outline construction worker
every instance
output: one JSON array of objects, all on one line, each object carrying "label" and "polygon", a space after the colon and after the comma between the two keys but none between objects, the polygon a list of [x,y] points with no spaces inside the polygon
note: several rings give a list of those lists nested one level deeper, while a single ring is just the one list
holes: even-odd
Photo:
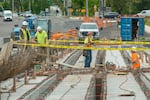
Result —
[{"label": "construction worker", "polygon": [[[48,40],[47,42],[48,37],[46,31],[43,30],[42,27],[38,26],[37,29],[37,31],[33,39],[33,42],[37,41],[37,43],[42,44],[48,44]],[[44,47],[43,47],[38,47],[38,52],[44,54],[49,51],[47,51],[48,49]],[[46,59],[43,55],[42,58],[40,55],[39,60],[42,61]]]},{"label": "construction worker", "polygon": [[139,73],[140,71],[140,63],[138,55],[136,52],[136,47],[132,47],[131,53],[132,51],[131,59],[132,67],[131,65],[132,72],[135,77],[135,78],[138,82],[140,79]]},{"label": "construction worker", "polygon": [[22,26],[20,30],[20,40],[22,40],[24,42],[29,42],[29,41],[31,38],[29,30],[27,28],[28,23],[25,21],[23,21],[22,24]]},{"label": "construction worker", "polygon": [[131,59],[132,67],[130,67],[134,70],[136,70],[140,69],[140,63],[138,55],[136,52],[136,47],[132,47],[131,53],[132,51]]},{"label": "construction worker", "polygon": [[[85,68],[89,68],[92,60],[92,51],[89,49],[86,50],[85,49],[83,53],[86,53],[85,58],[85,62],[84,66]],[[92,45],[93,33],[92,32],[88,32],[87,36],[84,41],[84,46],[87,47],[91,47]]]},{"label": "construction worker", "polygon": [[37,38],[37,42],[41,44],[45,44],[48,43],[47,40],[48,39],[47,32],[42,29],[42,27],[38,26],[37,29],[37,31],[33,39],[35,41]]}]

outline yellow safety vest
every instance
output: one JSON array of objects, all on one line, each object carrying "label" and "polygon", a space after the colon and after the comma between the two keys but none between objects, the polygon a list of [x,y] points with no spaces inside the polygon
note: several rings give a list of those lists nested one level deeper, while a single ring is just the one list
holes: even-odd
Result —
[{"label": "yellow safety vest", "polygon": [[[84,44],[89,43],[92,43],[92,36],[91,38],[87,36],[84,41]],[[91,44],[89,45],[85,45],[85,47],[92,47],[92,45]]]},{"label": "yellow safety vest", "polygon": [[[24,40],[28,41],[29,39],[30,41],[31,37],[29,30],[27,30],[21,29],[21,30],[23,34]],[[20,33],[20,40],[22,40],[22,37]]]}]

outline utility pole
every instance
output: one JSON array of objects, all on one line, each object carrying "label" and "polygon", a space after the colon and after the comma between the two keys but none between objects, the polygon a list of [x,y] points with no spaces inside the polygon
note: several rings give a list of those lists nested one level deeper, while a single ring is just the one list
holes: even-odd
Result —
[{"label": "utility pole", "polygon": [[88,0],[86,0],[86,15],[88,18]]},{"label": "utility pole", "polygon": [[14,13],[14,0],[12,0],[12,13]]},{"label": "utility pole", "polygon": [[31,5],[30,9],[32,13],[33,12],[32,9],[33,11],[32,4],[32,0],[30,0],[30,7]]}]

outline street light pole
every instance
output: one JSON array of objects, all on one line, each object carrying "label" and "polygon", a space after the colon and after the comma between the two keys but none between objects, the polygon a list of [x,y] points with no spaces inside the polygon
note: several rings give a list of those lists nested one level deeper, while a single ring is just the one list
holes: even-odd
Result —
[{"label": "street light pole", "polygon": [[88,0],[86,0],[86,15],[88,18]]}]

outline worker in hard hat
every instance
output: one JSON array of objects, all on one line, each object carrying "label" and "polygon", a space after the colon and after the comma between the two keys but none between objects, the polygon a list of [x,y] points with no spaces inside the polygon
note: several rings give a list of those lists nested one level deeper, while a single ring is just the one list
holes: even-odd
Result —
[{"label": "worker in hard hat", "polygon": [[[33,43],[35,41],[40,44],[44,44],[42,45],[47,44],[48,44],[48,40],[47,42],[48,38],[48,36],[46,31],[43,30],[41,26],[38,26],[37,29],[37,31],[33,39]],[[44,54],[49,51],[48,50],[47,48],[46,50],[46,48],[42,46],[43,47],[38,47],[38,52]],[[40,61],[42,61],[46,59],[44,56],[40,57],[42,56],[38,57]]]},{"label": "worker in hard hat", "polygon": [[47,32],[42,29],[42,27],[38,26],[37,29],[37,31],[33,39],[35,41],[37,38],[37,42],[41,44],[45,44],[48,43],[47,40],[48,39]]},{"label": "worker in hard hat", "polygon": [[138,55],[136,52],[136,47],[132,47],[131,53],[132,51],[131,59],[132,67],[130,67],[134,70],[136,70],[140,69],[140,63]]},{"label": "worker in hard hat", "polygon": [[[89,68],[91,65],[90,66],[92,59],[92,53],[91,49],[87,49],[83,51],[83,56],[85,56],[85,62],[84,66],[85,68]],[[84,41],[84,47],[91,47],[93,43],[92,41],[93,37],[93,33],[92,32],[88,32],[87,35],[87,36]]]},{"label": "worker in hard hat", "polygon": [[20,40],[22,40],[24,42],[28,42],[31,38],[29,30],[27,28],[28,22],[24,21],[22,22],[22,26],[20,30]]},{"label": "worker in hard hat", "polygon": [[139,75],[140,69],[140,63],[138,55],[136,51],[136,47],[132,47],[131,53],[132,51],[131,59],[132,67],[131,65],[132,72],[135,77],[135,80],[140,81],[140,73]]}]

